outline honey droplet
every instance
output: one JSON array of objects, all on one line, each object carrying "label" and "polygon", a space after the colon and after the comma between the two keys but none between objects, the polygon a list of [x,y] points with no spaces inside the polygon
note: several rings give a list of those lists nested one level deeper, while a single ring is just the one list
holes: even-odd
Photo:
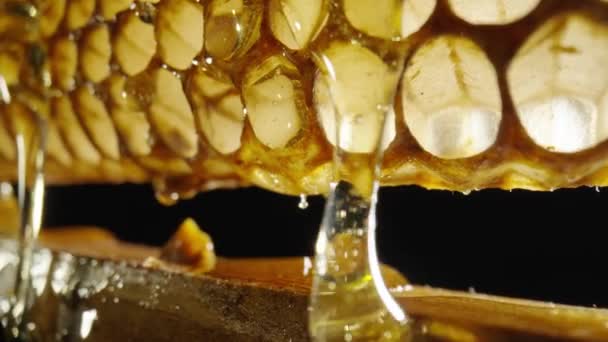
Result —
[{"label": "honey droplet", "polygon": [[308,199],[307,201],[307,196],[304,194],[300,194],[300,200],[298,204],[298,208],[304,210],[306,210],[309,206]]}]

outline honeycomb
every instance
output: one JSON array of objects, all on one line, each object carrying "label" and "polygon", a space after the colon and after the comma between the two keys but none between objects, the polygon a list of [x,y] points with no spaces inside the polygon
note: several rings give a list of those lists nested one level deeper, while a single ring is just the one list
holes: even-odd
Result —
[{"label": "honeycomb", "polygon": [[[254,185],[285,194],[324,194],[331,177],[332,148],[335,143],[336,111],[353,113],[353,140],[344,142],[343,150],[354,153],[368,153],[380,123],[367,113],[374,110],[382,89],[396,85],[393,110],[389,110],[382,147],[384,154],[381,182],[385,186],[414,184],[428,188],[467,191],[485,188],[548,190],[567,187],[608,185],[608,0],[213,0],[5,0],[0,7],[0,180],[14,179],[16,170],[15,135],[21,130],[33,130],[37,116],[48,120],[47,178],[50,183],[93,183],[152,182],[158,191],[175,198],[214,188]],[[392,50],[402,53],[403,70],[397,83],[386,74]],[[320,56],[331,59],[337,90],[330,93],[325,71],[321,73]]]}]

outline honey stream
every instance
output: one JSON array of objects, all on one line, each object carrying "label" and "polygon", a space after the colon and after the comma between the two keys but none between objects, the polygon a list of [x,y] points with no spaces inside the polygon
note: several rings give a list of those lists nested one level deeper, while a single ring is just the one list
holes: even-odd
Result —
[{"label": "honey stream", "polygon": [[10,299],[11,308],[2,321],[5,332],[5,340],[10,341],[32,341],[35,330],[35,325],[28,321],[31,302],[31,273],[34,251],[42,223],[45,187],[44,170],[46,143],[46,122],[39,117],[35,129],[29,136],[26,131],[17,134],[16,143],[18,155],[18,182],[17,191],[20,216],[18,238],[18,253],[19,259],[17,267],[13,293]]},{"label": "honey stream", "polygon": [[[47,117],[38,112],[35,105],[14,115],[15,143],[17,155],[17,197],[19,212],[19,226],[17,234],[17,261],[12,293],[8,299],[9,311],[4,310],[1,322],[5,341],[38,341],[42,338],[36,335],[36,325],[31,320],[30,310],[34,300],[32,290],[32,272],[34,253],[42,224],[45,190],[45,176],[44,171],[48,129]],[[49,84],[48,75],[42,67],[46,58],[37,38],[32,38],[29,47],[27,62],[30,69],[24,81],[30,84],[35,90],[37,100],[45,100]],[[5,7],[20,20],[25,33],[37,37],[39,14],[35,3],[27,1],[17,1]],[[14,100],[4,77],[0,75],[0,104],[8,105]]]},{"label": "honey stream", "polygon": [[[347,105],[340,109],[338,96],[344,96],[344,87],[340,85],[340,74],[330,57],[321,53],[317,58],[327,77],[336,117],[336,146],[334,150],[334,172],[315,249],[315,269],[309,311],[309,331],[313,341],[407,341],[411,340],[407,315],[390,294],[382,278],[376,248],[376,206],[378,199],[379,176],[383,153],[382,144],[387,114],[391,110],[398,77],[401,67],[400,63],[389,63],[387,81],[394,82],[393,86],[381,87],[386,93],[379,96],[387,102],[375,104],[375,109],[368,113],[358,113]],[[357,126],[363,123],[362,116],[371,116],[380,122],[374,146],[370,151],[348,151],[348,142],[356,141]],[[388,55],[399,55],[398,43],[394,48]],[[351,99],[353,94],[347,92],[345,98]]]}]

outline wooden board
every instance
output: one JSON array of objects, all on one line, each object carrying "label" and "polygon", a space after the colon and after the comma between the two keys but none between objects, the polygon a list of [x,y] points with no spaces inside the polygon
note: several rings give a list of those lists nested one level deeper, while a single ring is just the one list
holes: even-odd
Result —
[{"label": "wooden board", "polygon": [[[38,285],[39,294],[33,311],[38,333],[48,336],[60,332],[76,335],[86,332],[90,341],[307,341],[307,301],[311,283],[310,258],[262,259],[220,259],[214,272],[203,275],[193,275],[175,271],[170,268],[152,269],[143,266],[148,258],[158,256],[158,249],[119,242],[112,235],[97,229],[51,231],[43,234],[42,243],[55,252],[44,254],[48,264],[45,275],[45,286]],[[385,269],[386,280],[393,293],[413,318],[418,334],[426,333],[426,341],[608,341],[608,311],[505,298],[408,285],[396,271]],[[94,311],[95,317],[88,331],[86,326]]]}]

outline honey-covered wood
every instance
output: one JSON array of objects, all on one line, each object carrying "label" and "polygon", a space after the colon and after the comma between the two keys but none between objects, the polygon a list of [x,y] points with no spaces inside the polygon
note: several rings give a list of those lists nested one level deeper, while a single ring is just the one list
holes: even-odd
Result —
[{"label": "honey-covered wood", "polygon": [[[147,259],[161,255],[158,249],[127,244],[117,241],[109,234],[96,229],[48,231],[43,234],[42,243],[52,249],[53,253],[42,251],[38,253],[38,276],[33,284],[37,297],[32,314],[39,334],[50,337],[57,333],[80,334],[83,317],[95,313],[95,319],[85,323],[88,341],[126,340],[139,341],[211,340],[218,341],[307,341],[307,306],[311,277],[311,263],[309,258],[261,259],[219,259],[216,268],[208,274],[196,275],[181,272],[179,267],[173,270],[145,267]],[[385,268],[385,278],[393,294],[406,309],[415,323],[413,328],[420,341],[608,341],[608,311],[602,310],[474,294],[410,285],[395,271]],[[7,249],[3,249],[3,260],[7,260]]]}]

